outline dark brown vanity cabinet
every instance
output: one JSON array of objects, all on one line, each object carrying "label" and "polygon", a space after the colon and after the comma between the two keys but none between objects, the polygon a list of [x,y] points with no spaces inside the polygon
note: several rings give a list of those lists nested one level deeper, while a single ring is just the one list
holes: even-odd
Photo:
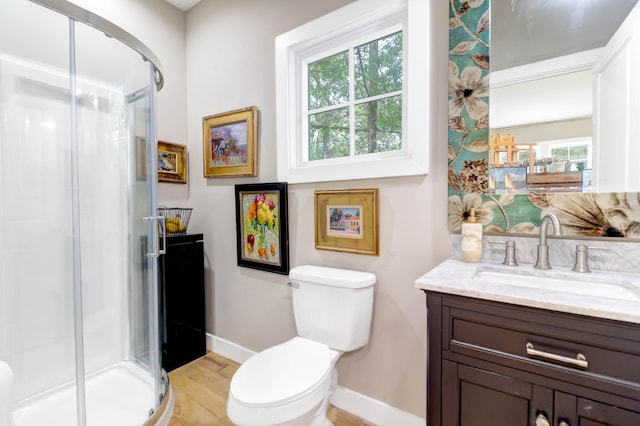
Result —
[{"label": "dark brown vanity cabinet", "polygon": [[636,324],[586,317],[426,291],[428,323],[428,365],[427,414],[429,426],[526,426],[592,426],[597,425],[640,426],[640,326]]}]

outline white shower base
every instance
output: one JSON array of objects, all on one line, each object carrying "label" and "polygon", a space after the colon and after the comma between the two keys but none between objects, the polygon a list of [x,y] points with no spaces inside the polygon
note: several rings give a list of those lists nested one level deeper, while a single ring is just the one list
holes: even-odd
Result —
[{"label": "white shower base", "polygon": [[[141,426],[149,419],[149,409],[154,408],[154,399],[153,382],[150,374],[132,362],[122,362],[89,376],[86,381],[86,409],[88,426]],[[31,398],[24,405],[20,405],[14,412],[14,426],[58,425],[60,426],[77,425],[76,400],[76,391],[75,386],[65,386],[55,391]]]}]

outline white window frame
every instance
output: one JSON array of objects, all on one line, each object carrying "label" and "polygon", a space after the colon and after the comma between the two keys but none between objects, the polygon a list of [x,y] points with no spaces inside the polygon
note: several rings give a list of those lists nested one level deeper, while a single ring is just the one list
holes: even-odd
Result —
[{"label": "white window frame", "polygon": [[[401,176],[422,175],[428,172],[429,97],[428,90],[429,73],[428,64],[428,29],[429,15],[428,2],[421,0],[359,0],[340,9],[277,37],[276,42],[276,82],[277,158],[278,180],[293,183],[299,183]],[[360,42],[367,42],[398,29],[398,23],[402,28],[405,55],[403,61],[403,137],[401,150],[323,160],[304,161],[308,148],[304,145],[306,124],[307,80],[307,64],[318,59],[318,53],[338,52],[345,49],[346,45],[356,45]]]}]

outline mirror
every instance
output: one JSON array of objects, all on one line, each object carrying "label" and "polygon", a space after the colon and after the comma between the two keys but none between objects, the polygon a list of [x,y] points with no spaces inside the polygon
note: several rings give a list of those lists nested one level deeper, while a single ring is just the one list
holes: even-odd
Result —
[{"label": "mirror", "polygon": [[640,8],[635,0],[491,0],[490,118],[489,143],[489,189],[495,194],[563,191],[604,192],[640,192],[640,173],[634,160],[640,158],[640,98],[631,94],[640,92],[640,82],[635,81],[640,70],[640,31]]}]

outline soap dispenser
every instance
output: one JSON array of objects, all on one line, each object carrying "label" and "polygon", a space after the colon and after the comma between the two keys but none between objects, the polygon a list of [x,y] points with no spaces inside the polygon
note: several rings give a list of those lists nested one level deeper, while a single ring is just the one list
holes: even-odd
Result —
[{"label": "soap dispenser", "polygon": [[466,222],[462,224],[461,237],[461,256],[463,261],[470,262],[480,262],[482,255],[482,240],[483,232],[482,225],[476,222],[475,209],[472,208],[469,216]]}]

